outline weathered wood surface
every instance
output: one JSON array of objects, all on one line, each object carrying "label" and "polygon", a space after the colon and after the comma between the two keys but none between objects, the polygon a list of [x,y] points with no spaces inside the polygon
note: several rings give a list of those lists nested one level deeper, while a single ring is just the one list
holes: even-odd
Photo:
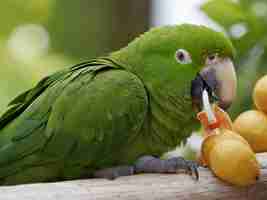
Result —
[{"label": "weathered wood surface", "polygon": [[257,184],[250,187],[240,188],[226,184],[214,177],[208,169],[200,168],[200,181],[196,181],[189,176],[184,174],[170,175],[162,175],[156,174],[140,175],[128,177],[122,177],[113,181],[105,180],[101,179],[81,180],[53,183],[48,183],[16,186],[0,187],[0,200],[96,200],[118,200],[122,199],[129,200],[208,200],[221,200],[225,199],[230,200],[267,200],[267,154],[262,154],[258,156],[263,167],[261,171],[261,176]]}]

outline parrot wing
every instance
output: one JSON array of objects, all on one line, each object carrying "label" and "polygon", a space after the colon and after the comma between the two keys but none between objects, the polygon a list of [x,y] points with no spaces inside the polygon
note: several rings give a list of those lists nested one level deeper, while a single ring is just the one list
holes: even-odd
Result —
[{"label": "parrot wing", "polygon": [[[3,184],[8,184],[7,178],[21,174],[33,167],[45,165],[45,163],[54,162],[65,163],[61,160],[68,156],[74,156],[70,163],[90,158],[83,157],[83,152],[87,150],[94,154],[99,147],[104,148],[100,144],[102,139],[109,144],[111,137],[127,139],[127,133],[123,137],[119,137],[120,133],[134,127],[136,132],[143,122],[145,111],[144,105],[139,105],[140,102],[144,103],[144,88],[139,78],[136,85],[135,83],[137,78],[131,73],[127,72],[111,60],[107,59],[98,59],[77,65],[67,70],[61,71],[40,81],[37,86],[20,95],[9,104],[10,108],[4,113],[0,119],[0,179],[5,180]],[[128,100],[133,102],[138,99],[137,104],[133,106],[128,106]],[[141,97],[133,94],[141,88]],[[105,74],[110,74],[109,77],[104,78]],[[134,88],[129,90],[129,84]],[[132,113],[132,116],[128,114],[124,112]],[[30,173],[33,179],[35,175]],[[132,127],[128,127],[130,122]],[[11,183],[15,182],[11,178]],[[21,181],[15,180],[16,183]],[[140,108],[142,112],[140,116]],[[86,110],[90,107],[91,110]]]},{"label": "parrot wing", "polygon": [[103,59],[99,59],[91,60],[87,62],[81,63],[72,67],[69,69],[63,70],[56,73],[50,76],[44,78],[33,88],[26,91],[19,95],[15,98],[8,104],[9,108],[0,118],[0,130],[7,124],[22,113],[32,102],[42,94],[45,90],[53,85],[58,82],[63,81],[68,79],[69,77],[78,75],[81,71],[81,69],[88,68],[92,71],[96,72],[100,69],[108,68],[112,67],[107,63],[112,61],[108,60],[110,59],[104,58]]},{"label": "parrot wing", "polygon": [[8,110],[0,117],[0,178],[7,176],[21,170],[21,166],[28,164],[37,159],[33,155],[31,159],[23,159],[27,157],[30,157],[40,150],[49,140],[49,136],[44,134],[51,112],[54,103],[68,84],[84,73],[89,71],[90,76],[95,76],[100,71],[109,68],[116,68],[116,66],[109,65],[107,59],[95,59],[58,72],[41,80],[35,87],[23,93],[10,102]]},{"label": "parrot wing", "polygon": [[129,163],[129,160],[134,160],[136,151],[142,151],[142,145],[133,150],[131,144],[136,141],[147,115],[148,103],[147,92],[141,80],[134,74],[126,70],[125,69],[109,69],[98,71],[97,75],[93,77],[85,75],[78,78],[73,83],[68,86],[54,104],[47,128],[47,135],[53,135],[51,140],[44,150],[45,155],[54,155],[51,157],[62,157],[62,163],[64,162],[64,169],[68,175],[75,165],[77,168],[86,166],[88,171],[94,169]]}]

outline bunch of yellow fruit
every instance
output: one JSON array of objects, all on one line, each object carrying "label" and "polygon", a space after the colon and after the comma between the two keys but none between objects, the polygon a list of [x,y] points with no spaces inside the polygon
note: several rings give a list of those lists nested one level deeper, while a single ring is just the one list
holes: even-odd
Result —
[{"label": "bunch of yellow fruit", "polygon": [[226,113],[218,108],[213,108],[216,117],[215,118],[219,123],[216,128],[209,128],[208,120],[205,120],[205,113],[203,114],[204,118],[200,119],[206,133],[204,141],[202,145],[202,158],[204,162],[213,172],[216,176],[223,180],[238,186],[247,186],[255,183],[260,174],[259,164],[256,159],[255,153],[263,152],[267,152],[267,75],[258,80],[254,88],[253,95],[253,100],[256,108],[242,113],[237,117],[233,124],[227,113]]},{"label": "bunch of yellow fruit", "polygon": [[225,181],[232,184],[240,186],[247,186],[255,183],[258,178],[260,174],[259,164],[258,163],[255,154],[247,141],[233,130],[233,125],[231,120],[228,114],[215,105],[212,110],[215,116],[216,121],[213,125],[208,122],[206,112],[202,112],[198,114],[198,118],[201,122],[204,129],[204,139],[201,150],[202,152],[202,164],[208,166],[216,176]]},{"label": "bunch of yellow fruit", "polygon": [[212,170],[215,175],[221,179],[229,183],[239,186],[246,186],[254,184],[260,176],[260,171],[258,162],[257,162],[255,154],[249,145],[246,140],[239,135],[232,131],[227,129],[221,129],[219,133],[210,136],[205,139],[202,148],[202,154],[208,167]]},{"label": "bunch of yellow fruit", "polygon": [[258,153],[259,152],[266,152],[267,150],[267,75],[258,80],[254,88],[253,95],[253,100],[255,105],[257,109],[251,110],[245,112],[240,114],[234,122],[233,127],[234,131],[238,133],[246,139],[251,146],[254,151],[254,152]]},{"label": "bunch of yellow fruit", "polygon": [[[240,186],[247,186],[255,183],[260,174],[260,168],[254,153],[267,152],[267,75],[266,75],[259,80],[258,80],[254,88],[253,95],[253,100],[256,107],[255,109],[249,110],[242,113],[237,117],[233,124],[227,113],[226,113],[215,106],[210,112],[202,111],[198,116],[204,128],[205,136],[202,146],[202,160],[213,172],[216,176],[225,181]],[[207,116],[211,116],[211,112],[215,114],[214,119],[217,123],[211,125]]]}]

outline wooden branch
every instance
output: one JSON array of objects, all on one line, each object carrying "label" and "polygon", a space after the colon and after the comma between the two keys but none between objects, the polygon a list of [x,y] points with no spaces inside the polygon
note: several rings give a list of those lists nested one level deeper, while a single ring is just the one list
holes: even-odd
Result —
[{"label": "wooden branch", "polygon": [[198,181],[193,180],[190,176],[182,174],[172,175],[163,175],[155,174],[139,175],[119,178],[113,181],[105,180],[101,179],[81,180],[53,183],[46,183],[27,185],[0,187],[0,199],[7,200],[80,200],[118,200],[122,199],[129,200],[158,200],[162,199],[171,200],[221,200],[225,199],[230,200],[267,200],[267,154],[259,154],[257,156],[263,166],[260,179],[256,184],[250,187],[241,188],[232,186],[222,182],[212,175],[208,169],[200,168],[200,180]]}]

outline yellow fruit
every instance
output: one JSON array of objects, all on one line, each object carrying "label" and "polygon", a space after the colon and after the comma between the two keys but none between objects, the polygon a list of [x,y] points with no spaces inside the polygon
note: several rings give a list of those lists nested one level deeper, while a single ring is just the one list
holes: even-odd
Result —
[{"label": "yellow fruit", "polygon": [[253,99],[255,104],[257,108],[258,109],[266,113],[267,113],[267,75],[265,76],[264,76],[260,79],[257,82],[254,88],[253,95]]},{"label": "yellow fruit", "polygon": [[257,161],[254,153],[247,142],[242,137],[235,133],[226,129],[222,129],[219,134],[214,134],[210,136],[205,139],[202,145],[202,155],[209,167],[217,177],[229,183],[239,186],[247,186],[255,183],[260,174],[259,165]]},{"label": "yellow fruit", "polygon": [[254,152],[258,153],[259,152],[266,152],[267,150],[267,117],[263,112],[255,110],[251,110],[243,113],[238,116],[234,122],[233,127],[234,131],[236,132],[246,139],[251,146],[254,151]]}]

